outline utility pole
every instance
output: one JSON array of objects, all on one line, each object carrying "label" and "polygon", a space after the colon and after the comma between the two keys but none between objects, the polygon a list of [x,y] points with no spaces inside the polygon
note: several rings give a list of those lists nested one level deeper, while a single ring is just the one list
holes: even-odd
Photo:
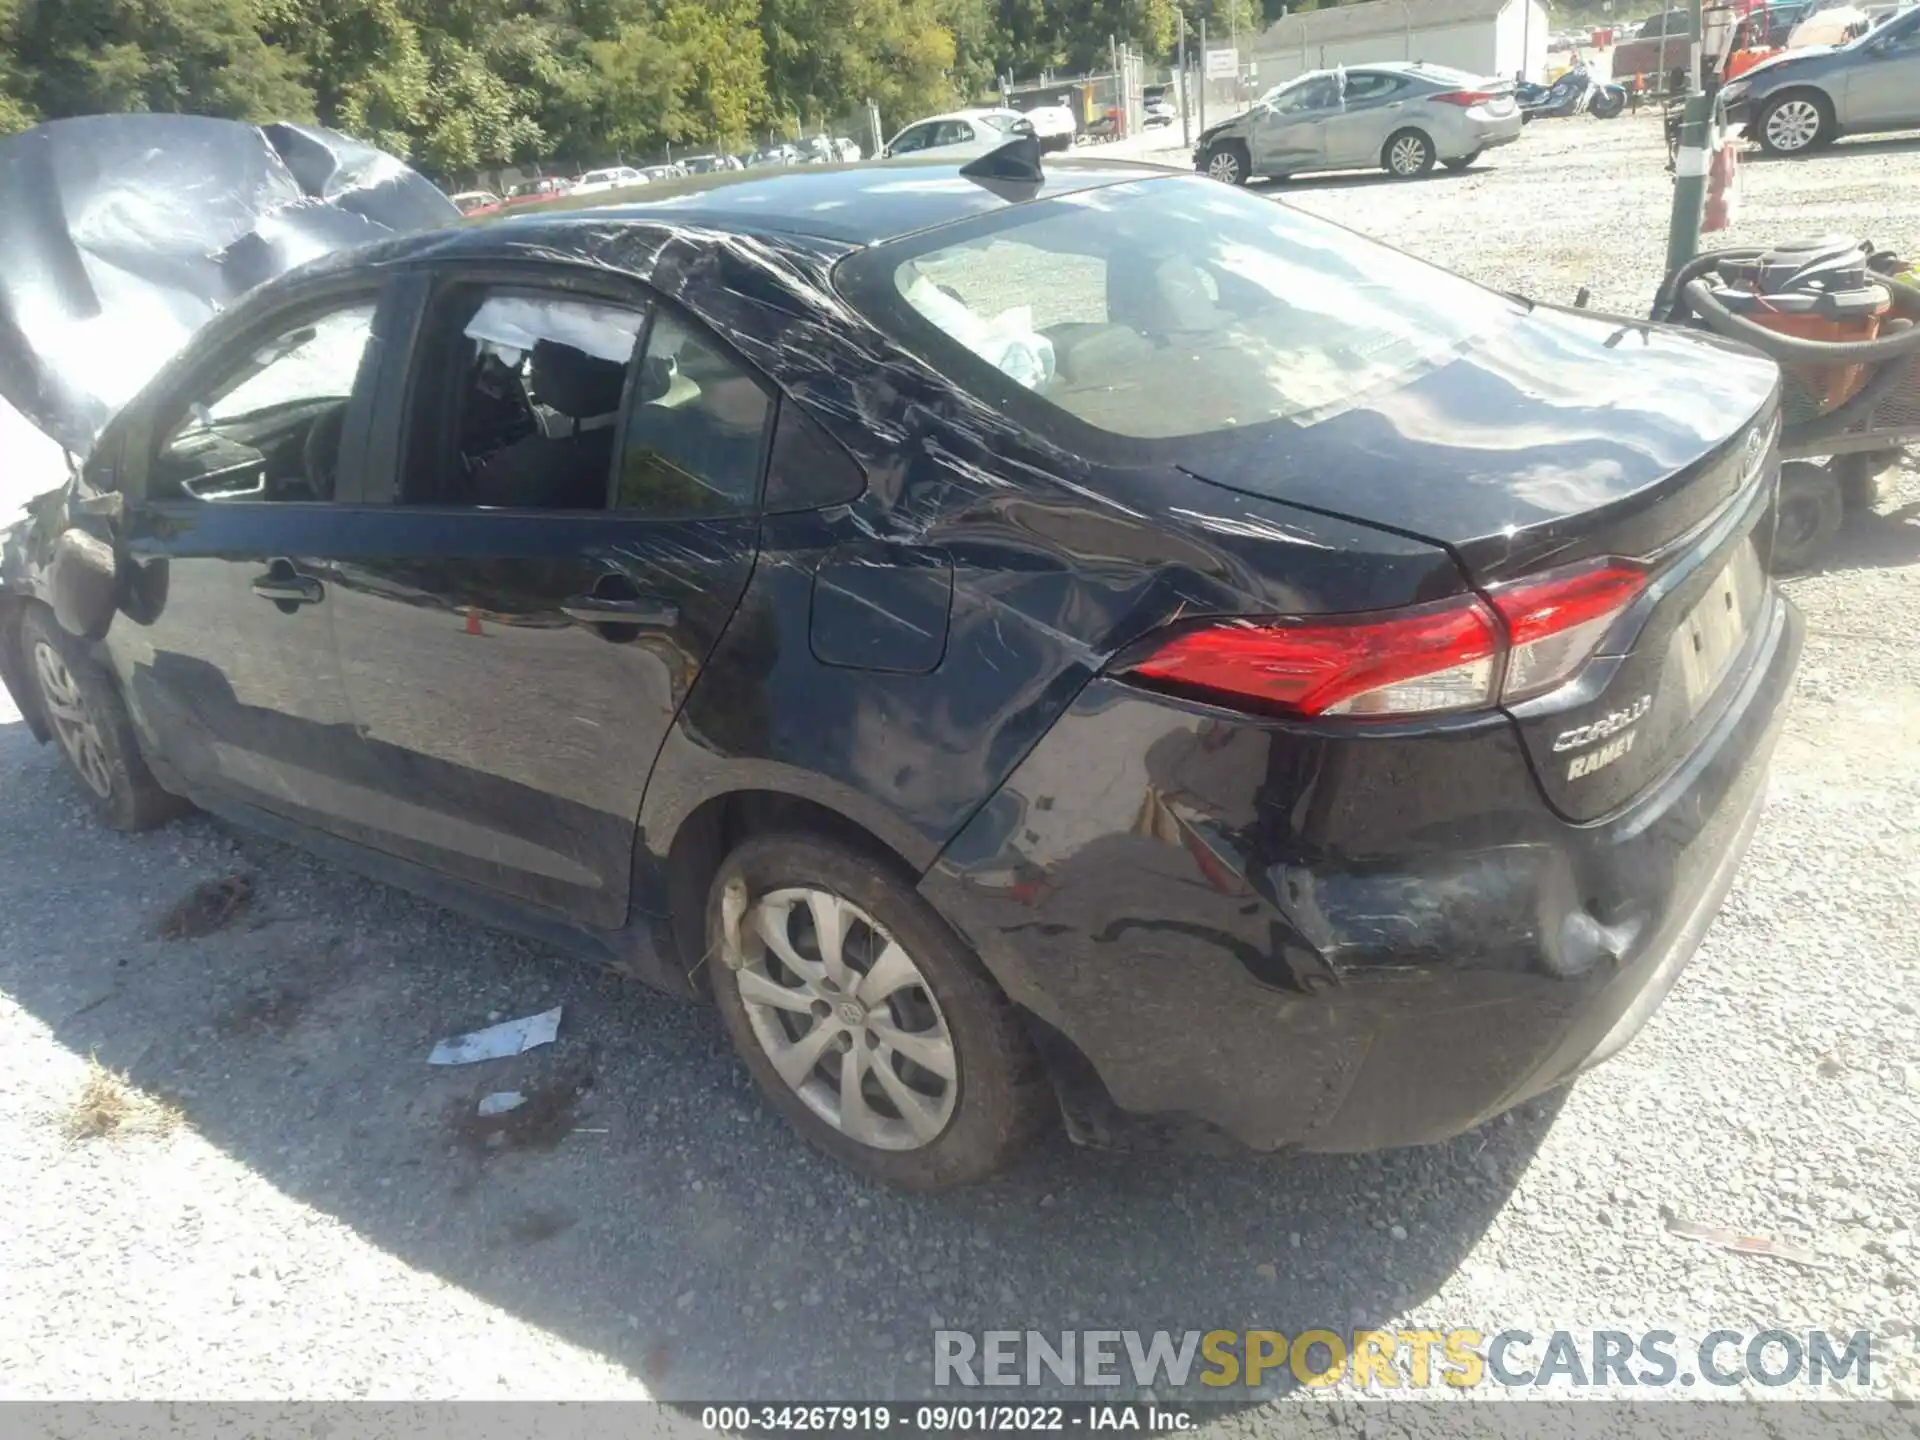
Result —
[{"label": "utility pole", "polygon": [[1197,68],[1198,90],[1198,121],[1200,129],[1204,134],[1206,127],[1206,94],[1208,59],[1207,30],[1207,22],[1204,14],[1199,21],[1200,64]]},{"label": "utility pole", "polygon": [[1703,27],[1703,0],[1691,0],[1692,46],[1675,166],[1674,192],[1666,260],[1668,276],[1694,256],[1698,250],[1711,156],[1710,145],[1714,100],[1702,85]]},{"label": "utility pole", "polygon": [[1187,27],[1183,11],[1176,11],[1179,18],[1178,29],[1178,91],[1180,110],[1183,148],[1190,148],[1192,143],[1189,125],[1189,93],[1191,86],[1187,65],[1186,31]]}]

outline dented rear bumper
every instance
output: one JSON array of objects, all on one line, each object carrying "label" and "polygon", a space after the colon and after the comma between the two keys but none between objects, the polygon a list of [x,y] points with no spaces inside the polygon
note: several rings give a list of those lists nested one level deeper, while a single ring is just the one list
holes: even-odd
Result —
[{"label": "dented rear bumper", "polygon": [[1798,614],[1772,591],[1710,731],[1684,764],[1621,812],[1593,824],[1569,824],[1548,810],[1512,726],[1501,716],[1367,730],[1255,720],[1095,681],[923,879],[923,892],[964,933],[1008,992],[1029,1012],[1076,1138],[1104,1144],[1216,1137],[1259,1149],[1361,1150],[1444,1140],[1542,1091],[1615,1051],[1635,1034],[1690,958],[1729,887],[1762,805],[1765,775],[1801,640]]}]

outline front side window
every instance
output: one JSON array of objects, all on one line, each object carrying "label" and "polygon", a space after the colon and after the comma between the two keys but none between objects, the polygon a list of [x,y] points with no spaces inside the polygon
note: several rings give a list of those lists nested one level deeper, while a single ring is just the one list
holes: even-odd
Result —
[{"label": "front side window", "polygon": [[457,285],[437,296],[415,379],[415,407],[401,499],[406,503],[550,510],[605,509],[625,381],[645,315],[642,309],[584,297],[513,286]]},{"label": "front side window", "polygon": [[1128,182],[1015,209],[871,250],[843,264],[836,278],[858,307],[975,393],[1020,411],[1039,429],[1059,414],[1111,435],[1146,440],[1171,439],[1286,421],[1307,425],[1448,360],[1515,314],[1513,301],[1320,219],[1197,178]]},{"label": "front side window", "polygon": [[718,517],[750,512],[757,501],[772,400],[757,379],[693,324],[662,309],[648,334],[622,450],[616,498],[618,508],[664,519]]},{"label": "front side window", "polygon": [[895,154],[904,154],[918,151],[926,147],[931,131],[931,126],[914,126],[903,132],[894,142],[891,148]]},{"label": "front side window", "polygon": [[328,500],[335,494],[345,418],[373,339],[375,301],[369,298],[316,310],[215,364],[212,374],[198,382],[157,448],[148,489],[154,498],[182,496],[205,500]]},{"label": "front side window", "polygon": [[1286,115],[1296,115],[1316,110],[1333,108],[1338,103],[1339,91],[1336,79],[1331,74],[1313,77],[1291,90],[1282,93],[1274,102],[1275,113]]}]

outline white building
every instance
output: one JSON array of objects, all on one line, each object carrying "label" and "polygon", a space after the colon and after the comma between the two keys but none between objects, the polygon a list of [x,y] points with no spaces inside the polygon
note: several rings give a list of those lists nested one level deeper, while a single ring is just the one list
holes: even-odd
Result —
[{"label": "white building", "polygon": [[1423,61],[1486,76],[1544,78],[1549,21],[1547,8],[1536,0],[1370,0],[1361,4],[1319,9],[1285,17],[1258,38],[1253,55],[1259,87],[1264,90],[1307,71],[1385,61]]}]

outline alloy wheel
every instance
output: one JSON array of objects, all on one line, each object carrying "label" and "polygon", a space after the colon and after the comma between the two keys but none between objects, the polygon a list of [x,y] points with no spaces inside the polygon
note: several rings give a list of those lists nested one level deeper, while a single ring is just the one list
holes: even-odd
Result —
[{"label": "alloy wheel", "polygon": [[1210,178],[1229,184],[1236,184],[1240,177],[1240,164],[1237,153],[1230,149],[1221,149],[1213,152],[1208,158],[1207,173]]},{"label": "alloy wheel", "polygon": [[44,709],[62,746],[82,779],[102,800],[111,798],[113,786],[111,768],[97,723],[67,665],[52,645],[41,639],[34,647],[34,659]]},{"label": "alloy wheel", "polygon": [[1822,124],[1820,109],[1809,99],[1793,98],[1782,102],[1768,114],[1765,124],[1765,136],[1772,148],[1783,153],[1791,153],[1806,149],[1818,138]]},{"label": "alloy wheel", "polygon": [[754,1035],[778,1075],[815,1114],[851,1139],[879,1149],[905,1151],[931,1144],[948,1125],[958,1097],[958,1061],[951,1032],[925,978],[906,949],[860,907],[823,888],[795,887],[772,891],[753,904],[742,932],[743,962],[736,974],[740,997]]},{"label": "alloy wheel", "polygon": [[1405,135],[1394,142],[1389,151],[1389,168],[1398,176],[1407,177],[1419,174],[1426,165],[1426,142],[1414,135]]}]

